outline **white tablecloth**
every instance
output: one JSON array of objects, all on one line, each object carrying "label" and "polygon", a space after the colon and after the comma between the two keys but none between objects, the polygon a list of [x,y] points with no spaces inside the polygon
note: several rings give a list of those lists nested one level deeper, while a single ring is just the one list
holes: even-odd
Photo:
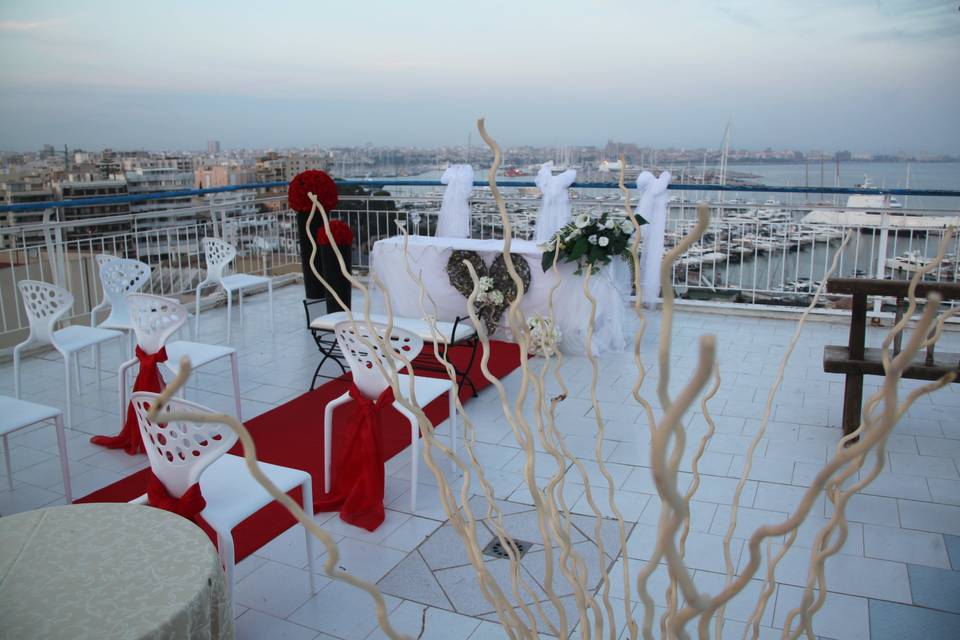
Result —
[{"label": "white tablecloth", "polygon": [[[410,236],[408,242],[408,266],[422,277],[426,290],[436,305],[436,311],[428,299],[425,304],[428,313],[435,314],[439,320],[452,321],[458,316],[466,316],[466,298],[451,285],[445,268],[453,250],[476,251],[488,266],[503,251],[504,241],[422,236]],[[397,236],[375,242],[371,255],[371,271],[383,284],[389,295],[394,314],[402,316],[422,317],[419,284],[409,275],[403,252],[403,237]],[[621,263],[602,269],[599,274],[591,278],[590,291],[597,300],[597,317],[592,344],[594,353],[623,349],[625,345],[624,330],[625,301],[622,284],[625,270]],[[590,304],[583,291],[583,277],[574,275],[575,264],[560,264],[561,285],[553,295],[554,316],[563,335],[561,347],[565,353],[583,354],[590,314]],[[512,240],[511,253],[519,255],[530,264],[531,282],[519,307],[526,318],[537,314],[547,317],[550,292],[555,283],[553,274],[542,271],[541,262],[542,253],[534,242],[523,240]],[[501,319],[502,337],[507,337],[508,320],[506,311]],[[376,305],[376,311],[383,311],[382,302]]]},{"label": "white tablecloth", "polygon": [[85,639],[136,638],[146,640],[225,640],[233,637],[233,620],[224,577],[213,545],[201,529],[184,518],[153,507],[102,503],[51,507],[0,518],[0,639]]}]

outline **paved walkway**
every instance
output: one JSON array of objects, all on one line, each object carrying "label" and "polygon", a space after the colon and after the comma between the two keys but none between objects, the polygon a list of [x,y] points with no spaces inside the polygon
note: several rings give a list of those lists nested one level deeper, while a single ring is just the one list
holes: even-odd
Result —
[{"label": "paved walkway", "polygon": [[[813,626],[819,636],[838,639],[951,638],[960,637],[960,391],[954,386],[916,403],[888,443],[886,471],[849,504],[849,539],[827,566],[828,597]],[[387,521],[374,533],[358,530],[325,513],[317,518],[339,541],[344,569],[381,585],[396,627],[417,637],[425,620],[423,637],[449,640],[505,637],[489,604],[479,596],[473,573],[437,499],[436,481],[422,464],[418,511],[409,513],[409,457],[405,451],[387,464]],[[723,584],[722,536],[727,526],[734,489],[782,354],[794,330],[794,322],[683,311],[676,316],[670,386],[675,392],[695,367],[697,337],[706,332],[717,334],[723,387],[709,405],[718,428],[700,464],[702,484],[695,498],[686,560],[699,587],[714,594]],[[796,504],[815,471],[829,458],[838,438],[843,378],[822,373],[822,345],[847,342],[845,324],[809,323],[776,400],[766,437],[760,441],[742,500],[733,550],[733,561],[744,564],[743,541],[757,525],[781,521]],[[346,585],[318,576],[319,594],[309,595],[302,534],[292,529],[237,566],[237,638],[379,638],[368,597]],[[607,435],[600,452],[617,485],[616,500],[631,532],[627,552],[633,574],[651,550],[660,505],[650,475],[648,424],[629,394],[635,378],[631,353],[604,356],[598,393]],[[236,315],[232,343],[239,351],[244,418],[249,419],[304,392],[319,356],[304,326],[298,285],[276,291],[276,330],[270,332],[265,295],[248,298],[244,328]],[[522,562],[535,601],[542,598],[543,552],[523,472],[524,460],[492,388],[467,405],[476,428],[477,452],[505,514],[510,534],[536,544]],[[132,457],[88,444],[89,435],[119,430],[116,374],[107,374],[99,392],[93,372],[86,369],[68,442],[74,493],[80,497],[147,465],[145,456]],[[64,501],[53,429],[41,427],[11,437],[15,491],[0,490],[0,511],[3,515]],[[585,462],[598,502],[605,511],[605,487],[594,460],[596,423],[589,398],[590,366],[585,358],[567,358],[563,371],[571,392],[558,411],[568,447]],[[799,602],[811,543],[832,509],[822,498],[777,570],[778,587],[762,619],[761,637],[776,637],[788,611]],[[600,565],[612,576],[612,596],[622,598],[622,558],[615,557],[615,521],[605,520],[602,535],[609,555],[599,560],[593,521],[578,471],[566,470],[564,496],[574,513],[572,534],[578,551],[592,562],[591,580],[599,580]],[[63,363],[48,354],[24,361],[25,399],[63,407]],[[231,385],[227,367],[201,372],[188,397],[217,409],[232,411]],[[739,638],[761,583],[757,582],[727,608],[724,637]],[[655,399],[657,315],[652,315],[641,353],[650,369],[643,387],[646,398]],[[200,339],[219,343],[225,339],[225,308],[203,312]],[[687,415],[689,446],[707,427],[699,410]],[[535,472],[542,485],[556,471],[552,458],[539,453]],[[664,605],[665,570],[661,567],[649,582],[658,605]],[[0,365],[0,393],[13,394],[12,365]],[[104,364],[114,372],[121,358],[119,346],[107,349]],[[572,616],[570,590],[559,576],[554,585]],[[506,585],[504,560],[490,560],[491,571]],[[509,393],[518,390],[519,374],[503,380]],[[477,537],[483,544],[493,536],[481,521]],[[951,332],[943,338],[956,352],[960,335]],[[867,339],[877,345],[884,334],[872,328]],[[878,378],[867,378],[867,394],[876,389]],[[544,604],[544,615],[556,619],[552,605]],[[486,512],[474,497],[477,514]]]}]

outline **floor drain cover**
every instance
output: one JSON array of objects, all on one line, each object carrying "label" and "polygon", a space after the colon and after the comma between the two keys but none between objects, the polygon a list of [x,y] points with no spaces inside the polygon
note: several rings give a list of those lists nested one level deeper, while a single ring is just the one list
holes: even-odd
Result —
[{"label": "floor drain cover", "polygon": [[[486,546],[483,550],[483,554],[494,558],[503,559],[508,559],[509,555],[507,551],[501,543],[499,538],[494,537]],[[533,545],[534,543],[520,540],[506,538],[505,542],[513,547],[518,558],[522,558]]]}]

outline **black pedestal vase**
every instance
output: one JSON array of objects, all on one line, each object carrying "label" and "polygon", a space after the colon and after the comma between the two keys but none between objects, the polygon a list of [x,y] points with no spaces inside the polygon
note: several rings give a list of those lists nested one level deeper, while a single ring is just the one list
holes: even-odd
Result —
[{"label": "black pedestal vase", "polygon": [[[297,217],[297,222],[305,295],[307,299],[317,300],[328,298],[328,292],[310,267],[310,258],[312,247],[309,237],[317,238],[318,231],[323,224],[322,216],[315,214],[309,229],[306,229],[307,215],[300,213]],[[319,247],[312,263],[319,274],[324,275],[321,258],[321,251],[323,247]]]},{"label": "black pedestal vase", "polygon": [[[329,245],[319,245],[319,256],[322,267],[321,272],[326,280],[348,308],[351,308],[352,288],[350,282],[342,272],[333,247]],[[344,261],[347,271],[350,272],[352,265],[352,245],[342,245],[338,247]],[[337,300],[324,289],[326,297],[326,305],[327,313],[339,312],[343,310]]]}]

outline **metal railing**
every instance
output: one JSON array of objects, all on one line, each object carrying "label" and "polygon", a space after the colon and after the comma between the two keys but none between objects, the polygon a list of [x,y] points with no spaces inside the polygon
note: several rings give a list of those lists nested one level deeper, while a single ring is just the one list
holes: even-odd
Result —
[{"label": "metal railing", "polygon": [[[113,203],[119,198],[99,198],[57,203],[59,222],[0,227],[0,344],[9,342],[11,334],[21,334],[28,325],[15,285],[20,278],[62,282],[75,296],[71,320],[83,319],[103,296],[94,259],[100,252],[142,260],[153,268],[148,292],[169,296],[192,295],[205,270],[201,239],[211,235],[225,238],[239,248],[234,270],[275,275],[301,271],[297,215],[286,207],[285,195],[260,194],[254,203],[259,213],[221,216],[231,205],[220,202],[164,211],[64,221],[63,209]],[[805,304],[825,273],[846,232],[852,228],[855,234],[840,256],[838,275],[849,277],[907,276],[930,260],[944,231],[940,217],[923,226],[924,209],[889,209],[868,227],[805,223],[802,218],[813,206],[720,201],[711,203],[712,221],[707,233],[674,264],[674,290],[683,297],[775,304]],[[412,233],[435,234],[442,196],[439,183],[375,181],[377,186],[410,187],[393,196],[343,195],[333,216],[347,222],[354,231],[353,264],[360,272],[368,268],[371,249],[376,241],[396,234],[396,221],[403,221]],[[501,184],[515,237],[532,238],[540,198],[526,184]],[[575,188],[571,192],[572,212],[607,211],[616,216],[624,212],[620,194],[608,184]],[[478,189],[470,200],[473,238],[499,238],[504,234],[499,212],[488,190]],[[676,195],[668,208],[667,245],[671,245],[693,225],[696,204]],[[935,268],[932,278],[957,282],[960,239],[953,240],[948,257]],[[283,183],[263,184],[152,195],[157,198],[278,186]],[[875,193],[864,189],[812,189],[817,193]],[[794,192],[798,189],[765,187],[766,192]],[[936,191],[929,194],[960,196],[958,192]],[[913,197],[926,192],[893,190]],[[908,217],[922,224],[897,225]],[[143,203],[144,196],[125,196]],[[697,185],[695,191],[714,188]]]},{"label": "metal railing", "polygon": [[[804,212],[809,209],[767,204],[727,204],[711,203],[711,224],[704,236],[676,261],[673,272],[673,284],[678,295],[695,298],[728,300],[752,303],[799,305],[807,303],[827,270],[848,231],[854,233],[838,260],[837,277],[908,277],[932,260],[945,230],[938,216],[936,224],[899,227],[896,223],[906,217],[921,216],[924,210],[887,209],[886,227],[877,213],[877,224],[871,227],[803,222]],[[502,231],[499,216],[491,200],[472,199],[472,229],[474,238],[501,237]],[[694,226],[695,207],[693,203],[680,202],[670,205],[666,229],[666,245],[671,247]],[[536,203],[522,199],[506,201],[515,236],[531,238],[537,211]],[[957,282],[959,276],[960,237],[955,236],[943,261],[935,266],[926,279]],[[571,208],[574,215],[582,211],[608,211],[614,216],[625,212],[622,203],[581,199],[572,199]],[[436,227],[438,206],[425,206],[422,213],[414,205],[408,215],[421,220],[413,227],[421,234],[432,235]]]},{"label": "metal railing", "polygon": [[[59,283],[74,294],[74,304],[65,321],[86,321],[89,313],[103,298],[95,256],[105,254],[140,260],[151,267],[151,278],[144,288],[144,292],[173,297],[192,295],[205,274],[205,262],[202,246],[203,237],[223,237],[239,249],[233,267],[236,271],[274,276],[301,271],[295,213],[286,209],[276,212],[228,217],[225,222],[212,216],[210,207],[170,210],[161,220],[154,211],[140,216],[129,214],[91,219],[14,227],[0,227],[0,346],[9,341],[3,337],[23,333],[29,324],[15,285],[21,279],[33,279]],[[271,198],[261,202],[283,205],[286,198]],[[212,210],[222,210],[223,206],[217,203]],[[80,231],[81,237],[70,237]],[[39,239],[42,232],[48,239]]]}]

